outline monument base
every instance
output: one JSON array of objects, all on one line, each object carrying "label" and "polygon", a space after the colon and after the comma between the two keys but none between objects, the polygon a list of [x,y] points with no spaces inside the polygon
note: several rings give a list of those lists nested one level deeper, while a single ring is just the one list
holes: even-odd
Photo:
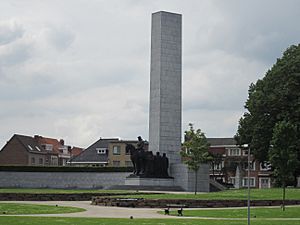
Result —
[{"label": "monument base", "polygon": [[141,186],[160,186],[169,187],[174,186],[174,178],[150,178],[132,177],[127,177],[125,180],[125,185],[129,185],[136,186],[136,185]]}]

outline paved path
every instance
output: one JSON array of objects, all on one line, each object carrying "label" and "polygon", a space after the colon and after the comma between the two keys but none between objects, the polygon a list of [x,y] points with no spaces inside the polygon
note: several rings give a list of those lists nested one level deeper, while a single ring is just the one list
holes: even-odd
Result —
[{"label": "paved path", "polygon": [[111,207],[99,206],[91,205],[91,201],[0,201],[0,203],[24,203],[37,204],[50,205],[69,206],[83,208],[87,210],[83,212],[72,213],[58,214],[35,214],[31,216],[40,216],[63,217],[88,217],[93,218],[91,217],[106,218],[130,218],[131,215],[134,218],[171,218],[156,212],[163,209],[147,208],[133,208]]}]

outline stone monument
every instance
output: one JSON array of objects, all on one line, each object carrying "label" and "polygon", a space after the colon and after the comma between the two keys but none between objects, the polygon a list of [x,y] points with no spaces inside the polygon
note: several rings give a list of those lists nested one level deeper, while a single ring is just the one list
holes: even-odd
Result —
[{"label": "stone monument", "polygon": [[[170,189],[173,187],[177,187],[187,191],[194,191],[195,176],[193,171],[189,170],[186,165],[182,163],[180,154],[181,148],[182,105],[182,16],[179,14],[161,11],[152,14],[151,41],[151,60],[150,83],[149,131],[149,151],[154,154],[158,152],[157,157],[163,158],[165,171],[163,178],[154,173],[153,178],[145,177],[128,177],[125,181],[125,185],[138,186],[155,186],[166,187]],[[198,191],[209,191],[209,170],[208,165],[201,165],[198,174]],[[154,169],[155,172],[161,169]],[[168,172],[166,168],[170,168]]]},{"label": "stone monument", "polygon": [[181,117],[182,105],[181,95],[182,65],[182,15],[168,12],[161,11],[152,14],[151,43],[151,60],[150,83],[150,97],[149,130],[149,150],[153,152],[159,151],[162,156],[165,152],[169,159],[169,164],[180,163],[181,135],[181,127],[182,121]]}]

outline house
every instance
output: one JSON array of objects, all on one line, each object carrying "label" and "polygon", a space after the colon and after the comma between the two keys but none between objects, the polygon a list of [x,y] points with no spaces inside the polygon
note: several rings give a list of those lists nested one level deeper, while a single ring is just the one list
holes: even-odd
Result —
[{"label": "house", "polygon": [[73,146],[69,151],[70,151],[71,158],[75,157],[81,153],[84,149],[82,148]]},{"label": "house", "polygon": [[116,138],[101,138],[98,140],[83,151],[79,154],[71,159],[68,163],[68,165],[73,166],[85,166],[100,167],[104,167],[108,165],[108,148],[109,142],[115,140],[119,140]]},{"label": "house", "polygon": [[[236,145],[236,141],[232,138],[206,138],[210,144],[209,152],[214,155],[214,159],[211,164],[210,173],[210,177],[222,183],[232,184],[236,188],[248,187],[248,149],[243,149]],[[250,187],[263,188],[271,188],[271,176],[270,165],[265,163],[261,163],[252,156],[254,155],[250,155]]]},{"label": "house", "polygon": [[[129,144],[136,146],[137,142],[136,140],[121,140],[118,138],[101,138],[95,142],[80,154],[70,160],[68,164],[72,166],[82,166],[105,167],[131,167],[132,165],[130,158],[130,153],[126,151],[126,145]],[[148,142],[145,142],[145,150],[149,149],[148,148]]]},{"label": "house", "polygon": [[0,165],[11,165],[34,166],[65,166],[67,162],[72,156],[77,155],[83,150],[77,147],[73,147],[65,145],[63,139],[58,140],[53,138],[43,137],[36,134],[34,137],[16,134],[15,134],[5,145],[0,152]]},{"label": "house", "polygon": [[8,165],[31,166],[58,166],[58,155],[57,153],[44,148],[36,139],[30,136],[21,135],[17,134],[14,134],[11,139],[7,142],[0,152],[0,165]]},{"label": "house", "polygon": [[[126,145],[129,144],[133,145],[136,147],[138,141],[136,140],[121,140],[117,139],[119,140],[113,140],[109,143],[108,148],[108,157],[109,161],[108,162],[108,166],[113,167],[131,167],[133,166],[130,158],[130,151],[129,153],[126,149]],[[145,149],[143,150],[147,151],[148,149],[148,143],[149,142],[145,141]]]},{"label": "house", "polygon": [[71,157],[71,146],[65,145],[65,143],[63,139],[58,140],[53,138],[43,137],[44,136],[35,135],[34,137],[41,146],[45,149],[52,152],[57,153],[58,157],[58,165],[61,166],[66,166],[68,160],[69,161]]}]

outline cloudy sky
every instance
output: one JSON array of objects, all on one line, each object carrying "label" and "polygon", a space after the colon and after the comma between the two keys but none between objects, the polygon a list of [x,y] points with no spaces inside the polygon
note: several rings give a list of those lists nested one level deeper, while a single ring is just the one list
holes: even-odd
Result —
[{"label": "cloudy sky", "polygon": [[263,76],[287,47],[300,42],[300,27],[298,23],[300,16],[300,1],[294,0],[279,1],[269,0],[234,1],[194,0],[160,0],[108,0],[0,0],[0,149],[14,133],[24,134],[32,136],[36,134],[66,140],[66,144],[87,147],[100,137],[119,137],[123,139],[136,139],[137,135],[141,135],[148,140],[148,128],[151,13],[164,10],[183,14],[183,130],[187,129],[189,121],[206,133],[206,137],[232,137],[236,132],[238,121],[244,111],[243,106],[247,96],[248,86]]}]

